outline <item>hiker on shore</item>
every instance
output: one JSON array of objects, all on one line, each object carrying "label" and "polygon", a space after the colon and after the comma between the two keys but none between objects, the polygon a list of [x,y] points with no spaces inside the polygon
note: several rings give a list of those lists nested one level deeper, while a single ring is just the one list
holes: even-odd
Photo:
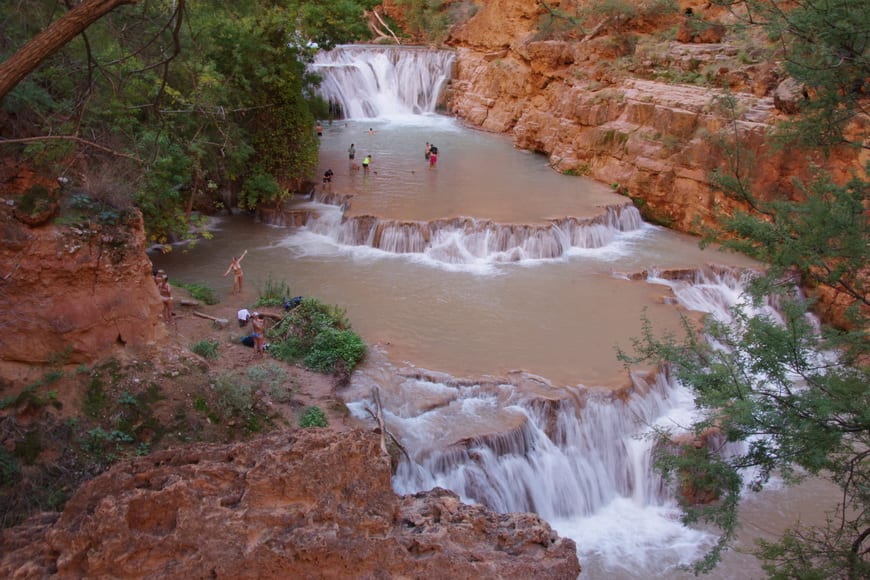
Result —
[{"label": "hiker on shore", "polygon": [[163,305],[162,316],[165,322],[171,326],[173,323],[173,303],[171,287],[168,281],[168,276],[164,273],[161,277],[157,287]]},{"label": "hiker on shore", "polygon": [[265,318],[261,313],[255,312],[251,320],[252,326],[252,335],[254,339],[254,346],[256,354],[262,355],[265,349]]}]

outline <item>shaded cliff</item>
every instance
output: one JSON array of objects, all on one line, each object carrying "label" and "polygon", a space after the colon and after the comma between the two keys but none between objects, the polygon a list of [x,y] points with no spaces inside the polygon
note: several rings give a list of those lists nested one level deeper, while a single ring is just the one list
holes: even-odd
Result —
[{"label": "shaded cliff", "polygon": [[378,436],[360,431],[338,434],[321,429],[278,433],[238,445],[197,445],[160,452],[119,465],[83,486],[69,502],[62,514],[42,514],[3,534],[0,573],[5,577],[168,577],[258,578],[263,577],[505,577],[576,578],[580,571],[573,540],[559,538],[547,523],[534,514],[497,514],[481,506],[463,505],[454,493],[439,489],[400,498],[390,490],[390,457],[380,452]]},{"label": "shaded cliff", "polygon": [[83,218],[70,225],[28,225],[13,216],[13,208],[21,205],[21,197],[12,196],[0,206],[0,228],[3,234],[0,249],[0,295],[5,305],[0,311],[0,328],[5,336],[0,342],[0,376],[12,379],[23,378],[35,367],[49,363],[87,364],[111,355],[117,349],[134,348],[152,343],[166,333],[159,319],[161,304],[151,273],[151,263],[145,252],[145,237],[141,214],[133,209],[101,220]]}]

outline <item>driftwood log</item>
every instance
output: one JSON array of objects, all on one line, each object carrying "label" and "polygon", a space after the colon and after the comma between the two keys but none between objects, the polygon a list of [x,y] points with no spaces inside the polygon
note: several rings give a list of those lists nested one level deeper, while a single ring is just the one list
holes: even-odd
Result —
[{"label": "driftwood log", "polygon": [[193,314],[196,316],[213,321],[217,327],[221,328],[225,328],[228,324],[228,320],[226,319],[214,317],[210,315],[198,311],[194,311]]}]

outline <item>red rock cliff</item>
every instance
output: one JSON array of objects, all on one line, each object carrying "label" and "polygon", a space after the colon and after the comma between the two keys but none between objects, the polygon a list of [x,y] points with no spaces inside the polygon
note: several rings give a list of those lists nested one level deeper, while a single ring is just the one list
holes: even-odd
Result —
[{"label": "red rock cliff", "polygon": [[117,349],[132,348],[152,342],[165,333],[159,317],[162,306],[151,275],[151,264],[145,252],[145,238],[141,215],[132,210],[125,224],[118,226],[92,224],[64,227],[48,224],[33,228],[13,219],[10,206],[4,204],[0,210],[2,241],[0,247],[0,332],[0,377],[23,378],[28,368],[59,360],[72,364],[89,363],[113,354]]},{"label": "red rock cliff", "polygon": [[[614,185],[637,201],[646,216],[681,231],[697,231],[697,221],[711,223],[716,213],[733,209],[737,204],[714,188],[709,177],[715,168],[729,169],[723,144],[739,138],[744,149],[743,168],[751,157],[756,163],[749,177],[758,196],[791,190],[792,176],[806,177],[811,164],[804,155],[773,150],[767,137],[775,124],[799,106],[776,90],[787,81],[774,63],[740,64],[737,47],[728,46],[720,20],[728,15],[710,6],[702,7],[706,20],[694,19],[708,27],[702,35],[687,34],[687,15],[674,13],[636,17],[621,26],[602,20],[602,25],[568,40],[539,40],[544,6],[520,0],[492,0],[482,3],[475,15],[452,33],[449,43],[457,47],[456,74],[447,99],[448,111],[485,130],[512,134],[516,146],[546,153],[555,169],[590,177]],[[844,149],[826,162],[839,178],[861,168],[870,153]],[[714,76],[705,86],[648,80],[664,74],[694,75],[705,69]],[[651,32],[680,26],[676,40],[653,42]],[[732,106],[723,106],[724,97],[734,98]],[[866,132],[866,119],[854,130]],[[684,0],[680,10],[692,7]],[[616,65],[621,58],[631,64]]]},{"label": "red rock cliff", "polygon": [[270,435],[247,443],[232,445],[199,445],[160,452],[118,466],[84,485],[67,504],[63,514],[43,514],[2,534],[0,576],[33,578],[56,574],[61,577],[290,578],[576,578],[580,571],[574,541],[559,538],[547,523],[534,514],[497,514],[479,506],[463,505],[454,493],[440,489],[411,496],[397,497],[390,488],[390,458],[380,452],[378,436],[360,431],[340,434],[325,430],[301,430]]}]

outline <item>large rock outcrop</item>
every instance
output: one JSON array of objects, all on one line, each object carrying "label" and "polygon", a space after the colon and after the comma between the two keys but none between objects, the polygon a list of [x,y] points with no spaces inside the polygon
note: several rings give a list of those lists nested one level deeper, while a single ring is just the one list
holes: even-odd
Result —
[{"label": "large rock outcrop", "polygon": [[123,222],[109,225],[91,221],[72,226],[60,226],[50,223],[36,227],[25,225],[13,217],[12,207],[16,198],[12,198],[0,208],[0,297],[3,303],[0,315],[0,364],[0,376],[11,380],[22,379],[35,368],[48,363],[88,364],[110,355],[120,348],[130,348],[151,343],[166,334],[160,319],[161,302],[151,275],[151,263],[145,251],[145,237],[141,214],[133,209],[127,212]]},{"label": "large rock outcrop", "polygon": [[454,493],[440,489],[401,498],[390,489],[390,459],[380,452],[378,435],[357,430],[342,435],[326,430],[301,430],[274,434],[247,443],[232,445],[199,445],[163,451],[117,466],[84,485],[69,502],[62,515],[42,514],[2,534],[0,576],[9,578],[78,577],[303,578],[472,578],[576,578],[580,571],[574,541],[559,538],[547,523],[534,514],[496,514],[483,507],[462,504]]},{"label": "large rock outcrop", "polygon": [[[775,124],[794,112],[773,94],[784,81],[777,66],[758,56],[758,64],[742,64],[738,48],[729,46],[722,35],[692,34],[684,41],[654,41],[650,33],[680,24],[695,31],[720,30],[727,13],[681,1],[681,13],[651,14],[618,23],[604,19],[593,30],[575,31],[576,39],[547,40],[541,23],[546,20],[545,7],[520,0],[485,1],[470,20],[452,31],[449,43],[458,48],[455,75],[447,100],[447,111],[484,130],[511,134],[517,147],[546,153],[555,169],[611,184],[634,199],[646,218],[682,231],[699,232],[699,225],[714,223],[716,216],[743,206],[716,189],[711,177],[715,169],[729,174],[736,166],[759,197],[793,194],[792,177],[808,178],[814,164],[827,166],[841,180],[860,168],[870,154],[845,147],[827,160],[775,149],[768,138]],[[669,77],[706,78],[702,84],[674,83]],[[743,149],[739,160],[728,157],[736,139]],[[854,131],[866,132],[866,120],[858,120]]]}]

